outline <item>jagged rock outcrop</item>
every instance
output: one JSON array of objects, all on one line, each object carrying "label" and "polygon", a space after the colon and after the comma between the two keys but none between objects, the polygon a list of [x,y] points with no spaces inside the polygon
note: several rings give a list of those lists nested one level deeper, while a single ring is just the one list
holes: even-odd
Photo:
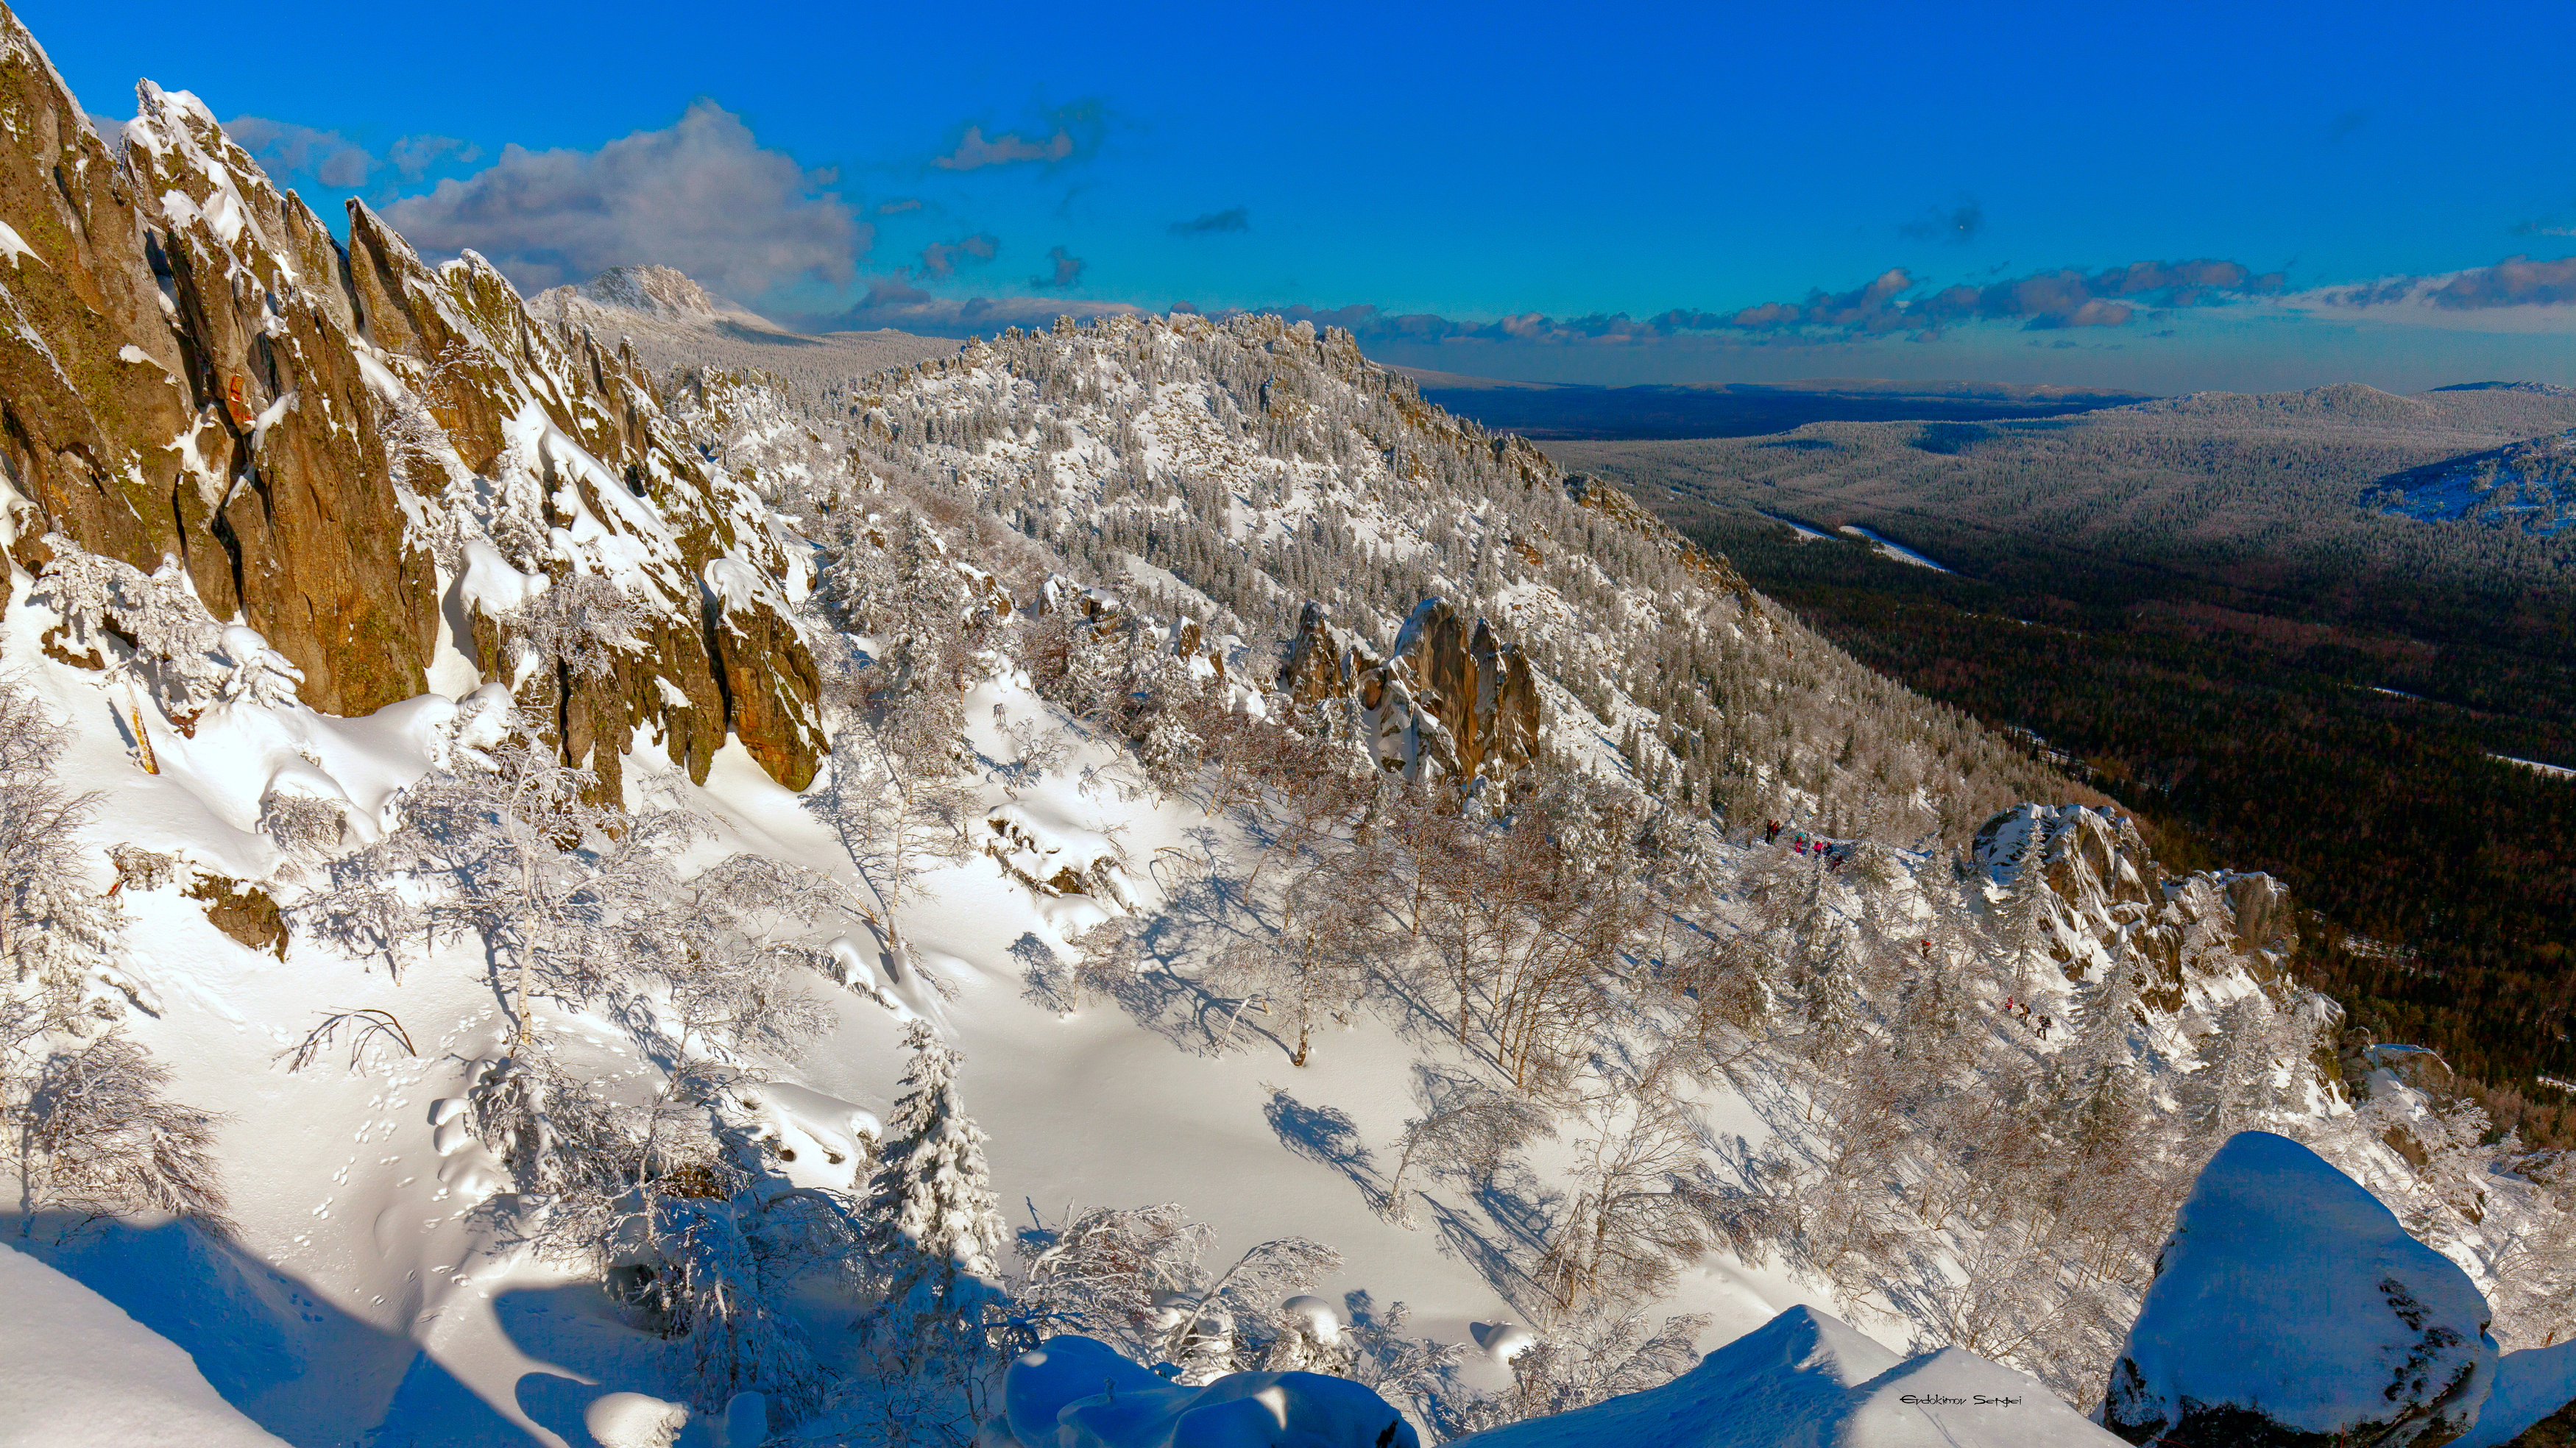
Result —
[{"label": "jagged rock outcrop", "polygon": [[1325,701],[1346,696],[1352,683],[1349,671],[1350,652],[1355,642],[1348,633],[1332,624],[1328,607],[1311,599],[1303,605],[1298,629],[1291,640],[1277,684],[1298,710],[1305,710]]},{"label": "jagged rock outcrop", "polygon": [[[1,535],[31,572],[45,570],[56,538],[149,571],[174,558],[217,621],[240,617],[301,672],[300,698],[326,713],[361,714],[423,692],[442,624],[488,679],[506,679],[614,795],[620,754],[642,730],[700,779],[730,730],[780,782],[802,788],[820,756],[819,679],[780,588],[792,564],[764,503],[739,481],[714,475],[668,419],[630,350],[605,348],[586,330],[541,324],[503,276],[475,255],[433,268],[362,204],[352,202],[346,251],[299,198],[273,184],[194,97],[145,83],[117,146],[102,139],[21,23],[0,8],[0,94],[15,122],[0,138],[0,301],[14,324],[0,340],[0,461],[17,502]],[[641,622],[608,653],[605,672],[523,667],[521,603],[581,574],[605,578],[635,603]]]},{"label": "jagged rock outcrop", "polygon": [[337,248],[310,209],[269,185],[196,100],[143,83],[120,153],[109,150],[15,16],[0,10],[0,88],[22,123],[0,146],[0,212],[13,228],[10,271],[0,279],[17,324],[0,348],[0,421],[12,487],[39,511],[16,528],[20,560],[41,569],[48,530],[147,570],[176,557],[216,618],[240,613],[305,674],[304,698],[331,713],[360,713],[420,692],[435,625],[428,558],[410,549],[360,365],[349,343]]},{"label": "jagged rock outcrop", "polygon": [[2124,949],[2150,966],[2145,1000],[2163,1010],[2180,1009],[2186,983],[2227,956],[2277,966],[2295,945],[2287,886],[2261,873],[2203,872],[2167,878],[2131,818],[2084,805],[2051,806],[2026,803],[1991,818],[1976,834],[1972,847],[1975,866],[2008,891],[2032,882],[2046,889],[2046,948],[2072,978],[2085,978]]},{"label": "jagged rock outcrop", "polygon": [[1445,599],[1435,597],[1419,603],[1401,627],[1392,656],[1379,659],[1363,639],[1332,624],[1328,610],[1312,600],[1304,608],[1278,683],[1301,713],[1327,701],[1346,701],[1353,708],[1360,733],[1382,768],[1414,780],[1433,770],[1467,779],[1495,777],[1531,760],[1537,750],[1542,719],[1535,677],[1520,647],[1502,641],[1484,618],[1466,618]]},{"label": "jagged rock outcrop", "polygon": [[2474,1425],[2495,1376],[2499,1349],[2487,1332],[2489,1308],[2466,1272],[2419,1241],[2369,1192],[2296,1142],[2263,1132],[2233,1136],[2204,1169],[2161,1252],[2138,1319],[2110,1373],[2103,1425],[2132,1443],[2169,1442],[2216,1448],[2324,1448],[2334,1444],[2429,1448],[2455,1440]]},{"label": "jagged rock outcrop", "polygon": [[1416,702],[1437,716],[1449,736],[1459,771],[1470,776],[1486,772],[1487,764],[1505,767],[1526,763],[1536,750],[1541,720],[1536,687],[1527,659],[1518,645],[1501,642],[1485,619],[1464,617],[1444,599],[1432,598],[1417,606],[1398,635],[1393,663],[1401,663],[1412,681]]},{"label": "jagged rock outcrop", "polygon": [[[627,349],[605,350],[588,331],[539,326],[505,279],[475,254],[432,269],[360,203],[351,203],[352,270],[373,338],[411,363],[421,401],[456,447],[458,461],[476,477],[517,476],[532,485],[516,517],[504,505],[482,523],[509,569],[524,575],[610,577],[645,601],[637,648],[617,650],[605,676],[536,678],[520,683],[531,704],[557,716],[569,758],[588,759],[614,789],[617,751],[638,727],[658,732],[670,758],[700,780],[729,729],[778,780],[798,789],[810,780],[823,745],[815,713],[820,681],[774,581],[789,571],[786,546],[767,529],[768,508],[742,482],[716,474],[663,414],[649,380]],[[459,568],[449,606],[471,626],[477,664],[492,678],[504,673],[510,622],[483,601],[510,595],[467,566]]]}]

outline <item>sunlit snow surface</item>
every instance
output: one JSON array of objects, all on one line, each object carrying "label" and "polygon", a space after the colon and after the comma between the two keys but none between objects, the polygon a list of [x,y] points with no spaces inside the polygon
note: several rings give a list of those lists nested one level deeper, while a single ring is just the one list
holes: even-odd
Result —
[{"label": "sunlit snow surface", "polygon": [[[1324,1298],[1358,1290],[1414,1308],[1412,1330],[1457,1343],[1523,1318],[1497,1287],[1529,1253],[1519,1216],[1544,1203],[1477,1197],[1452,1182],[1418,1180],[1420,1231],[1391,1226],[1370,1204],[1406,1117],[1414,1062],[1447,1059],[1443,1036],[1373,1018],[1319,1038],[1310,1068],[1293,1068],[1260,1014],[1245,1014],[1232,1053],[1210,1053],[1211,1027],[1241,1003],[1198,984],[1199,966],[1242,926],[1208,876],[1240,877],[1251,848],[1232,820],[1141,789],[1120,756],[1008,676],[982,685],[966,702],[969,746],[985,759],[984,813],[1016,823],[1042,848],[1088,852],[1113,839],[1134,865],[1129,881],[1159,969],[1139,978],[1127,1001],[1060,1016],[1023,994],[1027,970],[1103,915],[1083,896],[1039,899],[986,858],[937,873],[901,917],[919,962],[957,988],[953,1003],[896,974],[871,935],[842,941],[854,991],[820,982],[840,1026],[765,1092],[759,1108],[799,1154],[787,1171],[799,1184],[851,1188],[853,1166],[829,1160],[869,1116],[884,1116],[902,1070],[901,1014],[934,1014],[965,1053],[965,1100],[989,1136],[996,1187],[1018,1226],[1077,1207],[1177,1202],[1217,1229],[1226,1252],[1289,1234],[1331,1243],[1346,1259]],[[176,888],[128,891],[138,972],[165,1007],[136,1032],[175,1071],[174,1096],[229,1114],[222,1141],[244,1234],[223,1247],[171,1226],[119,1226],[39,1252],[190,1354],[217,1392],[290,1442],[584,1443],[586,1414],[611,1393],[684,1399],[662,1342],[621,1322],[594,1282],[502,1247],[470,1210],[507,1186],[501,1166],[452,1119],[471,1072],[505,1049],[508,1025],[482,952],[461,946],[390,971],[298,940],[285,963],[224,938]],[[107,797],[98,843],[135,842],[244,879],[271,876],[280,860],[256,824],[258,798],[282,777],[346,798],[376,828],[391,793],[429,767],[453,701],[429,695],[350,721],[289,707],[209,717],[190,740],[152,726],[160,775],[142,773],[104,678],[45,660],[21,671],[77,727],[64,778]],[[693,863],[748,849],[852,879],[840,841],[812,810],[729,744],[701,788],[670,768],[648,735],[624,759],[628,800],[684,802],[713,824]],[[1688,1273],[1657,1311],[1710,1313],[1703,1347],[1732,1341],[1801,1302],[1851,1318],[1876,1310],[1719,1253]],[[285,1061],[325,1009],[392,1012],[419,1049],[288,1072]],[[640,1098],[661,1079],[610,1022],[557,1008],[546,1013],[566,1064]],[[1795,1094],[1751,1071],[1752,1096],[1713,1090],[1697,1103],[1711,1134],[1758,1151],[1799,1119]],[[1043,774],[1013,767],[1019,721],[1074,741],[1071,757]],[[6,654],[28,660],[49,616],[22,605],[7,618]],[[1576,1148],[1560,1139],[1532,1154],[1528,1191],[1565,1177]],[[826,1313],[813,1332],[827,1346],[848,1338]],[[1478,1353],[1491,1387],[1509,1370]]]},{"label": "sunlit snow surface", "polygon": [[[995,1185],[1016,1227],[1075,1208],[1176,1202],[1218,1231],[1220,1254],[1291,1234],[1331,1244],[1346,1264],[1318,1293],[1411,1304],[1413,1330],[1450,1342],[1527,1340],[1509,1294],[1576,1160],[1575,1131],[1529,1155],[1527,1175],[1488,1192],[1417,1174],[1419,1231],[1391,1225],[1371,1206],[1412,1101],[1413,1066],[1457,1063],[1443,1033],[1375,1014],[1318,1039],[1310,1067],[1294,1068],[1265,1017],[1245,1013],[1226,1053],[1209,1044],[1243,1002],[1202,984],[1208,962],[1249,926],[1224,884],[1242,880],[1254,852],[1235,819],[1144,790],[1132,762],[1007,676],[964,701],[982,809],[1040,850],[1075,858],[1117,848],[1154,965],[1119,1001],[1060,1016],[1025,993],[1025,976],[1110,908],[1081,895],[1038,897],[987,857],[937,873],[899,915],[917,962],[955,987],[953,1002],[893,966],[874,934],[858,929],[835,943],[853,990],[817,980],[839,1023],[809,1056],[777,1069],[754,1110],[798,1155],[784,1170],[800,1186],[853,1187],[852,1135],[886,1110],[906,1063],[898,1042],[907,1015],[930,1015],[964,1052],[964,1101],[988,1134]],[[173,1073],[172,1096],[227,1115],[220,1140],[243,1234],[225,1245],[162,1223],[121,1224],[32,1250],[189,1354],[213,1390],[276,1436],[302,1443],[583,1444],[595,1419],[626,1421],[687,1395],[663,1342],[622,1322],[594,1281],[518,1253],[471,1212],[508,1185],[500,1164],[458,1124],[454,1103],[509,1036],[490,962],[471,945],[401,962],[346,959],[302,938],[283,961],[227,939],[175,887],[126,890],[135,972],[158,1004],[134,1032]],[[158,775],[144,773],[120,687],[40,654],[51,616],[21,601],[0,622],[0,656],[74,726],[63,782],[102,795],[97,888],[108,888],[103,849],[127,842],[295,897],[310,884],[258,829],[260,802],[276,789],[347,801],[361,843],[385,827],[394,793],[438,762],[443,726],[478,689],[472,664],[447,640],[430,677],[444,690],[345,721],[290,705],[211,710],[185,738],[146,712]],[[712,823],[690,864],[751,850],[857,882],[839,838],[731,743],[698,787],[644,734],[622,758],[627,800],[684,803]],[[1692,1269],[1652,1311],[1709,1313],[1703,1347],[1728,1343],[1802,1302],[1856,1321],[1889,1320],[1884,1303],[1842,1300],[1777,1263],[1751,1267],[1721,1253]],[[1746,1157],[1808,1127],[1793,1081],[1755,1061],[1692,1103],[1711,1139]],[[556,1007],[541,1012],[568,1068],[639,1100],[664,1079],[612,1021]],[[355,1071],[338,1055],[291,1073],[287,1062],[325,1011],[380,1010],[401,1021],[417,1054],[379,1048]],[[2251,979],[2211,976],[2160,1030],[2177,1060]],[[1621,695],[1598,730],[1560,739],[1561,748],[1612,772],[1617,729],[1653,717]],[[1615,627],[1533,585],[1504,601],[1518,624]],[[655,568],[587,537],[582,564],[651,588]],[[535,582],[468,552],[465,577],[491,603]],[[1052,769],[1026,766],[1013,733],[1022,724],[1074,746]],[[1201,415],[1173,387],[1168,437],[1190,443]],[[1399,532],[1382,506],[1354,493],[1354,525]],[[1881,903],[1896,915],[1929,909],[1910,877]],[[829,1308],[810,1324],[827,1353],[850,1339]],[[1579,717],[1560,684],[1540,681],[1553,718]],[[1476,1356],[1486,1386],[1504,1384],[1506,1350]],[[1316,484],[1300,478],[1281,511],[1296,517]],[[1168,593],[1179,579],[1131,567],[1128,574]]]},{"label": "sunlit snow surface", "polygon": [[[622,1323],[594,1282],[503,1247],[469,1212],[508,1184],[502,1166],[451,1118],[472,1071],[505,1052],[509,1027],[483,952],[465,945],[402,964],[342,959],[301,938],[285,963],[223,937],[176,887],[126,890],[136,973],[164,1005],[135,1032],[174,1073],[172,1095],[227,1115],[221,1138],[243,1236],[218,1246],[174,1225],[115,1226],[35,1250],[189,1353],[222,1397],[290,1442],[585,1443],[588,1407],[615,1391],[681,1399],[663,1343]],[[1415,1331],[1463,1342],[1470,1322],[1518,1318],[1484,1274],[1517,1246],[1485,1208],[1434,1182],[1423,1231],[1384,1222],[1364,1194],[1413,1105],[1407,1086],[1422,1045],[1375,1021],[1319,1039],[1311,1070],[1290,1067],[1259,1014],[1245,1016],[1232,1054],[1207,1055],[1202,1023],[1237,1006],[1178,971],[1147,976],[1131,1002],[1061,1017],[1023,997],[1027,963],[1103,917],[1085,897],[1038,899],[985,858],[934,874],[902,919],[918,960],[957,987],[953,1004],[894,976],[872,937],[847,942],[855,981],[938,1017],[965,1053],[966,1102],[989,1134],[996,1187],[1019,1227],[1074,1207],[1177,1201],[1220,1232],[1221,1251],[1292,1233],[1331,1243],[1347,1265],[1321,1292],[1410,1303]],[[348,721],[294,707],[210,713],[191,738],[149,725],[160,774],[145,775],[127,737],[122,694],[101,675],[40,660],[18,671],[75,729],[63,779],[105,797],[97,844],[132,843],[241,879],[271,878],[281,857],[257,825],[259,799],[280,780],[348,802],[370,838],[394,792],[429,768],[454,701],[432,694]],[[987,774],[987,809],[1073,849],[1115,836],[1135,865],[1137,908],[1160,919],[1156,948],[1182,963],[1235,928],[1203,885],[1210,848],[1226,861],[1248,850],[1232,823],[1138,789],[1107,746],[1081,742],[1059,769],[1014,792],[1008,769]],[[671,768],[649,735],[624,759],[629,799],[685,802],[714,824],[693,863],[748,849],[853,878],[837,836],[732,743],[699,788]],[[817,981],[841,1023],[764,1101],[787,1142],[843,1145],[855,1119],[885,1114],[905,1065],[899,1017],[872,999]],[[1802,1295],[1780,1272],[1712,1261],[1667,1308],[1714,1313],[1713,1341],[1748,1330]],[[545,1011],[566,1064],[641,1099],[661,1078],[612,1023],[557,1007]],[[290,1073],[289,1056],[326,1009],[391,1012],[420,1052],[377,1051],[355,1072],[338,1056]],[[999,764],[1015,757],[1005,722],[1033,718],[1080,741],[1080,729],[1013,679],[985,684],[966,702],[972,748]],[[30,661],[51,615],[22,603],[7,618],[5,656]],[[851,1168],[814,1149],[786,1169],[800,1184],[852,1188]],[[1711,1102],[1711,1126],[1761,1142],[1769,1132],[1744,1102]],[[837,1345],[843,1322],[818,1321],[816,1338]]]}]

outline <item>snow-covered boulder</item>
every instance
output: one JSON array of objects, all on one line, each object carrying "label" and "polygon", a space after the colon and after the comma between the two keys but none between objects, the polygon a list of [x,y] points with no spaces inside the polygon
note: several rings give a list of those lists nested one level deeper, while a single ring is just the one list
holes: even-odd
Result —
[{"label": "snow-covered boulder", "polygon": [[1151,1391],[1169,1386],[1166,1381],[1094,1338],[1062,1334],[1019,1356],[1006,1372],[1004,1383],[1004,1418],[1013,1441],[1031,1448],[1054,1444],[1059,1415],[1068,1405],[1091,1398]]},{"label": "snow-covered boulder", "polygon": [[2451,1261],[2415,1240],[2379,1200],[2302,1145],[2269,1133],[2245,1132],[2230,1139],[2204,1168],[2158,1258],[2156,1275],[2108,1384],[2104,1425],[2136,1444],[2163,1438],[2194,1444],[2303,1445],[2338,1441],[2429,1448],[2456,1439],[2474,1425],[2494,1378],[2498,1349],[2487,1333],[2489,1307],[2469,1277]]},{"label": "snow-covered boulder", "polygon": [[2576,1339],[2549,1347],[2506,1353],[2498,1361],[2494,1386],[2479,1414],[2476,1426],[2452,1448],[2501,1448],[2567,1407],[2576,1406]]},{"label": "snow-covered boulder", "polygon": [[28,1255],[0,1245],[0,1393],[0,1448],[282,1448],[282,1443],[217,1395],[185,1351],[139,1323],[96,1292]]},{"label": "snow-covered boulder", "polygon": [[1828,1314],[1800,1305],[1710,1355],[1691,1371],[1660,1387],[1618,1397],[1569,1413],[1523,1422],[1461,1440],[1478,1448],[1838,1448],[2103,1448],[2117,1442],[2034,1381],[1954,1347],[1906,1359]]},{"label": "snow-covered boulder", "polygon": [[1302,1372],[1233,1373],[1197,1387],[1169,1383],[1094,1339],[1062,1335],[1021,1356],[1005,1374],[1003,1419],[985,1429],[978,1448],[1420,1448],[1417,1435],[1392,1406],[1370,1389],[1352,1380]]},{"label": "snow-covered boulder", "polygon": [[595,1399],[583,1412],[583,1425],[602,1448],[671,1448],[691,1418],[688,1407],[636,1392],[612,1392]]}]

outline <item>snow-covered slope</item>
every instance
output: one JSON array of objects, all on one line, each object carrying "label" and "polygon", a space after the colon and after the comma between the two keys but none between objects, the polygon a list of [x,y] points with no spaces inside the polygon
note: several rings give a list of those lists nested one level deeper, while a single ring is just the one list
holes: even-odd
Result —
[{"label": "snow-covered slope", "polygon": [[85,1286],[19,1251],[0,1246],[0,1342],[0,1442],[19,1448],[274,1448],[281,1440],[262,1430],[215,1392],[186,1353],[140,1324]]},{"label": "snow-covered slope", "polygon": [[1904,1359],[1830,1316],[1801,1306],[1727,1345],[1670,1383],[1572,1412],[1496,1430],[1465,1440],[1483,1448],[1589,1448],[1614,1442],[1656,1448],[1767,1448],[1777,1445],[1835,1445],[1840,1448],[1952,1445],[2080,1445],[2103,1448],[2118,1441],[2027,1378],[1950,1347]]},{"label": "snow-covered slope", "polygon": [[[182,94],[158,92],[112,151],[12,20],[5,73],[52,139],[0,143],[0,203],[40,260],[1,277],[72,386],[0,367],[10,408],[160,488],[134,528],[60,449],[14,458],[5,496],[10,793],[12,1006],[43,1017],[6,1060],[27,1249],[179,1345],[227,1402],[291,1443],[581,1443],[686,1417],[683,1443],[767,1427],[831,1441],[966,1441],[1018,1346],[1070,1325],[1200,1385],[1225,1370],[1333,1370],[1366,1382],[1427,1435],[1454,1435],[1648,1386],[1798,1305],[2005,1366],[1921,1358],[1924,1374],[2025,1372],[2080,1406],[2097,1395],[2193,1170],[2250,1124],[2307,1138],[2492,1290],[2563,1213],[2547,1184],[2420,1086],[2324,1051],[2333,1011],[2287,977],[2279,890],[2262,876],[2166,876],[2123,823],[2005,741],[1862,670],[1615,495],[1437,410],[1337,334],[1263,318],[1118,320],[972,344],[958,356],[800,390],[714,369],[665,386],[599,334],[543,322],[475,258],[431,268],[360,208],[346,255]],[[315,554],[301,523],[259,533],[239,474],[287,498],[371,499],[358,549]],[[159,299],[145,241],[243,285]],[[162,190],[55,187],[58,156],[87,181],[148,163],[187,183]],[[111,305],[98,335],[49,288],[76,274]],[[2566,1314],[2536,1296],[2504,1330],[2538,1337]],[[114,345],[166,363],[128,378]]]}]

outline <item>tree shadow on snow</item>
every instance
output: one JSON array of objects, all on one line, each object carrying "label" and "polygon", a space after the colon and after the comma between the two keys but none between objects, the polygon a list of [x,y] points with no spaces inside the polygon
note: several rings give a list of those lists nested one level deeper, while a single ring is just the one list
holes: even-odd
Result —
[{"label": "tree shadow on snow", "polygon": [[1476,1178],[1471,1197],[1487,1218],[1514,1244],[1533,1261],[1544,1252],[1554,1230],[1562,1196],[1549,1191],[1524,1164],[1514,1161],[1505,1163],[1500,1170]]},{"label": "tree shadow on snow", "polygon": [[1328,1106],[1310,1106],[1300,1102],[1283,1089],[1272,1087],[1264,1109],[1265,1118],[1284,1146],[1299,1156],[1334,1168],[1362,1189],[1364,1199],[1374,1203],[1384,1196],[1384,1184],[1374,1166],[1355,1122],[1346,1113]]},{"label": "tree shadow on snow", "polygon": [[1472,1217],[1423,1193],[1421,1199],[1431,1213],[1445,1249],[1451,1251],[1471,1265],[1499,1297],[1528,1320],[1545,1297],[1533,1277],[1514,1252],[1511,1242],[1489,1235]]},{"label": "tree shadow on snow", "polygon": [[[597,1281],[578,1281],[511,1290],[497,1295],[491,1304],[494,1318],[517,1351],[550,1367],[523,1373],[514,1386],[515,1403],[528,1418],[578,1446],[593,1442],[583,1416],[595,1401],[614,1392],[633,1391],[668,1400],[684,1395],[675,1350],[686,1346],[636,1327]],[[671,1448],[716,1448],[712,1416],[694,1412]],[[836,1334],[808,1319],[802,1324],[819,1352],[832,1347]]]},{"label": "tree shadow on snow", "polygon": [[[1091,986],[1138,1024],[1193,1054],[1212,1054],[1234,1041],[1266,1036],[1256,1016],[1242,1016],[1240,999],[1223,994],[1185,970],[1190,964],[1219,956],[1227,945],[1244,938],[1244,915],[1230,908],[1228,883],[1209,877],[1167,895],[1165,909],[1139,921],[1137,971],[1093,982]],[[1029,974],[1032,998],[1051,1000],[1050,966],[1033,965]]]}]

